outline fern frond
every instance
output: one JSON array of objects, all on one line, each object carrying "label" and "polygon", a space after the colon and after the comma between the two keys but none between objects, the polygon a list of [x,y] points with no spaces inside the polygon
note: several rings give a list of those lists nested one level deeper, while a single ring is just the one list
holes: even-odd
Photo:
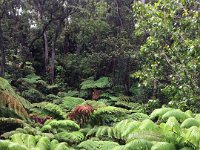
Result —
[{"label": "fern frond", "polygon": [[79,131],[75,131],[73,132],[69,132],[71,133],[65,132],[61,132],[57,134],[55,134],[55,138],[59,141],[62,142],[66,142],[70,144],[71,145],[73,144],[77,144],[84,140],[84,136],[83,133],[82,133]]},{"label": "fern frond", "polygon": [[189,118],[185,120],[184,120],[181,125],[181,128],[189,128],[193,126],[195,126],[199,127],[200,125],[200,123],[197,119],[193,118]]},{"label": "fern frond", "polygon": [[144,139],[150,141],[160,141],[158,142],[163,141],[165,141],[164,137],[161,133],[153,131],[137,131],[135,132],[134,132],[128,136],[127,141],[130,141],[134,139]]},{"label": "fern frond", "polygon": [[82,104],[84,101],[85,103],[85,100],[81,98],[73,97],[65,97],[62,99],[64,99],[62,104],[60,105],[64,108],[65,108],[70,111],[71,110],[76,106]]},{"label": "fern frond", "polygon": [[33,113],[38,115],[45,116],[50,116],[56,119],[65,119],[67,115],[66,114],[61,108],[61,107],[55,104],[48,102],[43,102],[39,103],[35,103],[31,105],[33,105],[33,108],[31,110]]},{"label": "fern frond", "polygon": [[125,119],[127,120],[123,120],[118,123],[115,126],[114,124],[113,131],[114,137],[118,139],[127,139],[128,135],[132,133],[136,130],[137,130],[140,125],[140,122],[136,121],[135,121],[132,119]]},{"label": "fern frond", "polygon": [[160,130],[159,126],[152,121],[148,119],[147,119],[143,121],[142,120],[140,127],[139,125],[139,130],[144,131],[160,131]]},{"label": "fern frond", "polygon": [[166,120],[170,117],[174,117],[180,122],[182,122],[186,119],[190,117],[189,116],[180,110],[178,109],[173,109],[175,110],[171,110],[165,113],[162,117],[163,120]]},{"label": "fern frond", "polygon": [[143,113],[135,113],[128,115],[127,118],[130,118],[137,121],[142,121],[150,118],[149,117],[149,116]]},{"label": "fern frond", "polygon": [[1,126],[0,131],[0,135],[7,132],[14,130],[17,128],[27,126],[27,124],[22,120],[14,118],[6,118],[0,117],[0,128]]},{"label": "fern frond", "polygon": [[113,131],[112,127],[106,126],[100,126],[100,128],[99,126],[95,135],[96,137],[101,138],[111,138],[111,139],[115,137],[113,135]]},{"label": "fern frond", "polygon": [[112,123],[120,121],[120,119],[126,116],[128,112],[128,111],[124,109],[111,106],[106,106],[108,107],[103,107],[98,109],[93,113],[92,118],[92,122],[93,124],[104,125],[112,124]]},{"label": "fern frond", "polygon": [[176,150],[175,146],[171,143],[163,142],[160,142],[156,143],[156,144],[152,146],[151,150]]},{"label": "fern frond", "polygon": [[64,131],[78,131],[80,128],[80,126],[73,121],[69,120],[50,120],[46,121],[44,125],[45,125],[43,128],[47,125],[51,126],[52,129],[56,129],[59,133],[60,130],[61,132]]},{"label": "fern frond", "polygon": [[106,107],[107,106],[104,102],[91,100],[87,100],[81,104],[84,105],[86,104],[92,106],[95,110],[102,107]]},{"label": "fern frond", "polygon": [[[8,82],[8,81],[0,77],[0,108],[4,108],[2,109],[12,111],[15,113],[20,117],[24,118],[28,118],[28,114],[25,108],[30,108],[31,104],[27,101],[14,92],[13,88],[11,86]],[[2,115],[2,112],[0,115],[2,117],[6,117]],[[10,117],[12,117],[11,115]]]},{"label": "fern frond", "polygon": [[110,82],[109,79],[110,81],[109,77],[101,77],[101,78],[95,81],[90,79],[86,80],[81,83],[81,89],[85,90],[88,89],[102,88],[106,88],[111,86]]},{"label": "fern frond", "polygon": [[122,100],[118,101],[114,104],[116,107],[119,107],[127,109],[132,111],[133,112],[145,112],[145,108],[143,104],[137,103],[126,101],[120,101]]},{"label": "fern frond", "polygon": [[171,108],[158,108],[160,109],[155,109],[150,115],[150,117],[152,120],[161,118],[165,113],[173,109]]},{"label": "fern frond", "polygon": [[134,140],[126,144],[124,148],[126,150],[126,149],[129,150],[129,149],[134,150],[150,150],[153,144],[150,142],[146,140],[142,139],[138,139]]},{"label": "fern frond", "polygon": [[98,141],[89,140],[81,142],[78,146],[79,149],[90,150],[98,150],[96,149],[101,150],[110,150],[117,146],[119,146],[119,144],[115,142],[107,141]]},{"label": "fern frond", "polygon": [[194,126],[188,129],[187,130],[187,131],[184,137],[186,141],[188,141],[194,145],[196,149],[199,149],[200,147],[200,141],[199,143],[200,139],[200,129],[198,127]]}]

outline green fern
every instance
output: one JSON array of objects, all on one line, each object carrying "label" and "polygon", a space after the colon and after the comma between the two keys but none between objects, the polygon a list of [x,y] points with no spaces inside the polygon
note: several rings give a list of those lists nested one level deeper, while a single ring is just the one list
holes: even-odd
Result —
[{"label": "green fern", "polygon": [[26,110],[26,108],[30,108],[31,104],[27,101],[14,92],[14,91],[11,86],[8,82],[8,81],[0,77],[0,117],[16,117],[25,119],[29,118],[28,114]]},{"label": "green fern", "polygon": [[106,107],[107,106],[104,102],[91,100],[86,100],[86,101],[81,104],[81,105],[85,105],[85,104],[89,105],[93,107],[94,110],[95,108],[95,110],[102,107]]},{"label": "green fern", "polygon": [[76,131],[72,132],[68,133],[70,132],[61,132],[57,134],[55,134],[55,138],[59,141],[62,142],[66,142],[71,145],[73,144],[77,144],[84,140],[84,136],[83,133],[82,133],[79,131]]},{"label": "green fern", "polygon": [[152,146],[151,150],[176,150],[175,146],[173,144],[165,142],[160,142],[156,143],[156,144]]},{"label": "green fern", "polygon": [[180,122],[182,122],[186,119],[190,117],[189,116],[180,110],[178,109],[173,109],[175,110],[171,110],[165,113],[162,117],[163,120],[167,120],[168,118],[173,116],[174,117]]},{"label": "green fern", "polygon": [[118,101],[114,104],[116,107],[119,107],[127,109],[132,111],[133,112],[145,112],[145,108],[144,105],[140,104],[141,103],[137,103],[126,101],[120,101],[122,100]]},{"label": "green fern", "polygon": [[106,88],[111,86],[109,79],[110,80],[108,77],[103,77],[95,81],[90,79],[89,80],[85,80],[85,81],[81,83],[81,89],[84,90],[89,89],[102,88]]},{"label": "green fern", "polygon": [[189,142],[190,143],[192,143],[195,148],[196,149],[200,149],[200,141],[199,143],[200,139],[200,129],[198,127],[194,126],[188,129],[187,130],[186,134],[184,136],[185,140]]},{"label": "green fern", "polygon": [[200,125],[200,123],[197,119],[193,118],[189,118],[185,120],[184,120],[181,125],[181,128],[189,128],[193,126],[195,126],[199,127]]},{"label": "green fern", "polygon": [[103,107],[98,109],[93,113],[92,118],[92,123],[95,124],[101,125],[105,125],[114,124],[112,123],[117,122],[121,120],[121,118],[125,117],[127,115],[128,111],[124,109],[111,106],[106,106],[108,107]]},{"label": "green fern", "polygon": [[127,118],[130,118],[137,121],[142,121],[146,119],[149,119],[149,116],[143,113],[133,113],[129,115],[128,114]]},{"label": "green fern", "polygon": [[36,114],[42,116],[50,116],[56,119],[65,119],[67,115],[66,114],[58,105],[48,102],[42,102],[40,103],[35,103],[33,104],[33,108],[31,110],[33,114]]},{"label": "green fern", "polygon": [[50,128],[53,129],[57,130],[57,132],[68,131],[78,131],[80,128],[80,126],[73,121],[71,120],[50,120],[46,121],[44,125],[41,129],[43,132],[45,127],[46,128],[47,125],[52,127]]},{"label": "green fern", "polygon": [[16,129],[17,128],[27,126],[27,124],[22,120],[14,118],[6,118],[0,117],[0,128],[1,126],[0,131],[0,135],[4,133],[9,132]]},{"label": "green fern", "polygon": [[126,150],[150,150],[153,144],[150,142],[146,140],[142,139],[138,139],[134,140],[126,144],[124,148]]},{"label": "green fern", "polygon": [[171,108],[158,108],[160,109],[155,109],[150,115],[150,117],[152,120],[161,118],[165,113],[173,109]]},{"label": "green fern", "polygon": [[64,99],[62,104],[60,105],[64,108],[65,108],[70,111],[71,110],[78,105],[83,104],[81,103],[85,102],[85,100],[81,98],[73,97],[65,97],[62,99]]},{"label": "green fern", "polygon": [[117,146],[119,146],[119,144],[115,142],[107,141],[98,141],[89,140],[81,142],[78,146],[79,149],[90,150],[110,150]]},{"label": "green fern", "polygon": [[126,140],[129,135],[130,134],[137,130],[139,127],[141,123],[137,121],[135,121],[132,119],[127,119],[120,121],[120,122],[115,125],[114,124],[113,131],[114,137],[118,139],[122,139]]}]

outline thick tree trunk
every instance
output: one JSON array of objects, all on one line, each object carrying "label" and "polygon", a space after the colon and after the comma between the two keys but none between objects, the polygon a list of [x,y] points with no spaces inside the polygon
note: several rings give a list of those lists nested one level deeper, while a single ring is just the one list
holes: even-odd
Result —
[{"label": "thick tree trunk", "polygon": [[4,77],[5,75],[5,60],[6,62],[5,57],[5,51],[3,43],[3,37],[2,32],[1,21],[0,23],[0,49],[1,55],[0,62],[1,60],[0,64],[0,68],[1,66],[0,71],[0,76]]}]

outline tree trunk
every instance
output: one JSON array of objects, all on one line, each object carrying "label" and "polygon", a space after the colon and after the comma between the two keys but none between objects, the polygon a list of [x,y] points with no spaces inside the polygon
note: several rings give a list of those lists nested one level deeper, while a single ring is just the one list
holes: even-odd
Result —
[{"label": "tree trunk", "polygon": [[5,51],[3,43],[3,37],[2,33],[3,35],[2,31],[1,22],[0,23],[0,45],[1,57],[0,62],[1,60],[0,64],[1,68],[0,69],[0,76],[4,77],[5,75],[5,60],[6,62],[5,57]]},{"label": "tree trunk", "polygon": [[48,69],[49,62],[48,61],[49,59],[48,52],[49,54],[48,41],[46,33],[46,30],[43,35],[44,36],[44,40],[45,52],[45,69],[47,73]]},{"label": "tree trunk", "polygon": [[52,45],[51,58],[51,65],[50,63],[51,67],[50,72],[51,70],[50,75],[50,81],[52,85],[54,83],[55,75],[55,40],[53,40]]}]

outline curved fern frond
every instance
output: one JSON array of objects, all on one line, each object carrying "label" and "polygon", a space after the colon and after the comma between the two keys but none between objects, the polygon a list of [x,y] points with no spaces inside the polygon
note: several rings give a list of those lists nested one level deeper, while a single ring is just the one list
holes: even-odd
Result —
[{"label": "curved fern frond", "polygon": [[51,126],[52,129],[56,129],[59,133],[60,130],[61,132],[64,131],[78,131],[80,128],[80,126],[73,121],[71,120],[50,120],[46,121],[44,125],[41,129],[42,130],[47,125]]},{"label": "curved fern frond", "polygon": [[22,120],[14,118],[6,118],[0,117],[0,128],[1,126],[0,131],[0,135],[7,132],[14,130],[17,128],[27,126],[27,124]]},{"label": "curved fern frond", "polygon": [[184,120],[181,125],[181,128],[189,128],[193,126],[195,126],[199,127],[200,125],[200,123],[197,119],[193,118],[189,118],[185,120]]},{"label": "curved fern frond", "polygon": [[152,120],[161,118],[165,113],[173,109],[171,108],[158,108],[160,109],[155,109],[150,115],[150,117]]},{"label": "curved fern frond", "polygon": [[152,146],[151,150],[176,150],[175,146],[173,144],[165,142],[160,142],[156,143],[156,144]]},{"label": "curved fern frond", "polygon": [[87,89],[102,88],[106,88],[111,86],[111,84],[109,80],[110,80],[109,77],[101,77],[101,78],[95,81],[90,79],[86,80],[81,83],[81,89],[86,90]]},{"label": "curved fern frond", "polygon": [[[28,114],[25,108],[30,108],[28,107],[32,105],[27,101],[15,93],[11,86],[8,82],[8,81],[2,78],[0,78],[0,108],[1,114],[0,112],[0,117],[12,117],[12,114],[14,118],[15,117],[18,115],[20,118],[24,118],[25,119],[29,118]],[[11,112],[7,114],[4,111]],[[8,115],[10,114],[11,116]],[[2,109],[4,110],[1,110]]]},{"label": "curved fern frond", "polygon": [[98,150],[96,149],[101,150],[110,150],[117,146],[119,146],[119,144],[115,142],[107,141],[98,141],[89,140],[81,142],[78,146],[79,149],[90,150]]},{"label": "curved fern frond", "polygon": [[50,116],[56,119],[65,119],[67,115],[66,114],[58,105],[48,102],[42,102],[40,103],[36,103],[32,104],[33,106],[33,108],[31,110],[33,113],[41,116]]},{"label": "curved fern frond", "polygon": [[143,104],[138,103],[130,102],[127,100],[128,101],[124,100],[125,101],[119,100],[121,101],[117,101],[114,105],[117,107],[119,107],[127,109],[132,111],[133,112],[145,112],[145,108]]},{"label": "curved fern frond", "polygon": [[162,142],[160,141],[165,141],[164,137],[165,136],[161,134],[161,133],[153,131],[137,131],[135,132],[134,132],[128,136],[127,141],[130,141],[134,139],[144,139],[150,141],[157,141]]},{"label": "curved fern frond", "polygon": [[129,149],[134,150],[150,150],[153,144],[150,142],[146,140],[142,139],[138,139],[134,140],[126,144],[124,148],[126,150],[126,149],[129,150]]},{"label": "curved fern frond", "polygon": [[69,132],[71,133],[65,132],[61,132],[57,134],[55,134],[55,138],[59,141],[62,142],[66,142],[70,144],[77,144],[84,140],[84,136],[83,133],[82,133],[79,131],[75,131],[73,132]]},{"label": "curved fern frond", "polygon": [[150,118],[149,117],[149,116],[143,113],[135,113],[128,115],[127,118],[130,118],[137,121],[142,121]]},{"label": "curved fern frond", "polygon": [[93,124],[104,125],[112,124],[112,123],[120,121],[120,119],[126,116],[128,112],[128,111],[124,109],[111,106],[106,106],[108,107],[103,107],[98,109],[95,111],[94,112],[92,116],[92,122]]},{"label": "curved fern frond", "polygon": [[62,104],[60,105],[64,108],[66,108],[69,112],[71,110],[78,105],[83,104],[81,103],[85,102],[85,100],[81,98],[73,97],[71,97],[68,96],[63,98],[64,99]]},{"label": "curved fern frond", "polygon": [[163,120],[166,120],[170,117],[175,117],[179,122],[183,122],[185,119],[189,118],[189,116],[180,110],[178,109],[174,109],[176,110],[171,110],[165,113],[162,117]]}]

